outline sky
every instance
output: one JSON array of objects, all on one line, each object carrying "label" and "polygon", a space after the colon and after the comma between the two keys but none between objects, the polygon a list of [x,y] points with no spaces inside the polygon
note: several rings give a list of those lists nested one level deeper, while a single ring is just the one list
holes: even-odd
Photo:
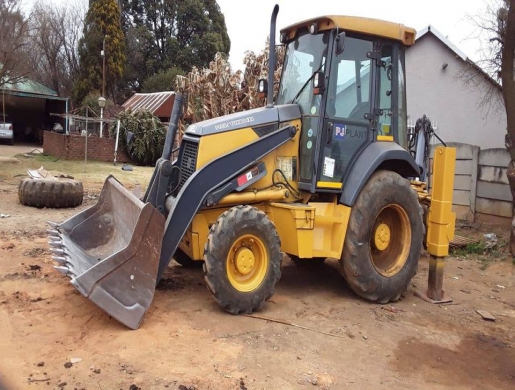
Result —
[{"label": "sky", "polygon": [[480,46],[477,38],[477,30],[468,17],[480,15],[486,8],[486,0],[317,0],[313,1],[301,0],[217,0],[225,19],[231,43],[230,62],[233,69],[243,68],[242,60],[246,50],[260,51],[264,48],[266,39],[269,34],[271,13],[275,4],[279,4],[280,9],[277,19],[277,30],[299,21],[323,15],[343,15],[367,17],[385,20],[403,24],[419,31],[430,24],[445,36],[469,57],[473,60],[478,60]]},{"label": "sky", "polygon": [[[277,30],[299,21],[322,15],[344,15],[368,17],[400,23],[413,28],[419,31],[430,24],[445,36],[471,59],[477,61],[479,57],[480,44],[477,38],[477,29],[468,17],[476,17],[484,12],[488,0],[310,0],[217,0],[225,19],[231,43],[231,48],[229,60],[233,69],[242,69],[244,53],[248,50],[258,52],[264,49],[266,39],[269,34],[271,12],[275,4],[279,4],[280,9],[277,20]],[[71,0],[44,0],[49,2],[62,5]],[[24,0],[27,8],[37,0]],[[83,2],[87,5],[87,0],[74,0]]]}]

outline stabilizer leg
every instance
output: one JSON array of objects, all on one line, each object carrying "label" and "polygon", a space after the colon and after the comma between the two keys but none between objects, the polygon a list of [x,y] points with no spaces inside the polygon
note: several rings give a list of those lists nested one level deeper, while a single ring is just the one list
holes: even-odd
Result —
[{"label": "stabilizer leg", "polygon": [[429,263],[428,288],[426,293],[418,291],[414,294],[427,302],[434,303],[443,303],[452,301],[452,299],[444,297],[443,285],[445,257],[448,255],[449,247],[449,242],[454,238],[455,222],[455,215],[452,211],[452,205],[456,152],[456,148],[444,147],[435,148],[433,168],[433,186],[431,196],[431,202],[427,219],[427,249],[430,256]]}]

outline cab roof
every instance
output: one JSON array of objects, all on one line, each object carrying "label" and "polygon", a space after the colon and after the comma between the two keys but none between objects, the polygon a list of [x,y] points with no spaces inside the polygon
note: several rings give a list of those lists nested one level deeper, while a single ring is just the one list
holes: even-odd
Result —
[{"label": "cab roof", "polygon": [[318,31],[330,30],[336,27],[347,32],[353,32],[400,41],[407,46],[413,45],[415,41],[416,30],[400,24],[376,19],[350,16],[321,16],[296,23],[281,30],[281,34],[286,34],[288,40],[293,39],[296,35],[298,30],[309,27],[311,24],[316,23]]}]

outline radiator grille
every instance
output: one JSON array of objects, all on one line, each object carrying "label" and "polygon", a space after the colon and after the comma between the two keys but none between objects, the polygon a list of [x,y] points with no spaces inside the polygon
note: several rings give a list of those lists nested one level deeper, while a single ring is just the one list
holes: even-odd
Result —
[{"label": "radiator grille", "polygon": [[196,168],[198,148],[198,143],[189,141],[187,140],[183,140],[184,148],[180,165],[181,173],[181,177],[179,187],[178,189],[180,190],[191,175],[195,172]]}]

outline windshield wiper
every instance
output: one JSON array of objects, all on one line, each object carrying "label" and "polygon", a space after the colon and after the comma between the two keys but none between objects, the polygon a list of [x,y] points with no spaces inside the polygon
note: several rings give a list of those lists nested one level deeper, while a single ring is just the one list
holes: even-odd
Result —
[{"label": "windshield wiper", "polygon": [[306,81],[299,91],[291,101],[290,104],[293,104],[300,96],[304,90],[305,88],[313,78],[314,77],[316,73],[320,71],[324,64],[324,62],[323,61],[319,68],[315,71],[313,73]]}]

